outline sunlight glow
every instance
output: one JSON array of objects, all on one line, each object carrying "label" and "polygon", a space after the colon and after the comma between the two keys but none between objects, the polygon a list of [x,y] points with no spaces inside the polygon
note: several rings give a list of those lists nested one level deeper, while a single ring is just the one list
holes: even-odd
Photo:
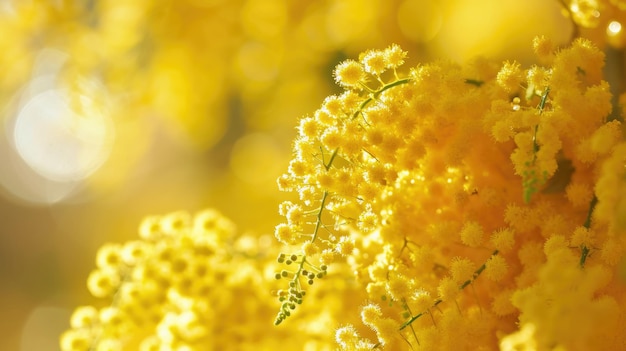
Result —
[{"label": "sunlight glow", "polygon": [[35,171],[46,178],[57,181],[72,181],[84,179],[95,171],[106,159],[110,150],[113,130],[110,122],[103,116],[96,113],[88,116],[82,116],[75,113],[69,105],[68,98],[59,90],[48,90],[33,97],[22,109],[17,118],[13,132],[13,136],[16,150],[25,162]]}]

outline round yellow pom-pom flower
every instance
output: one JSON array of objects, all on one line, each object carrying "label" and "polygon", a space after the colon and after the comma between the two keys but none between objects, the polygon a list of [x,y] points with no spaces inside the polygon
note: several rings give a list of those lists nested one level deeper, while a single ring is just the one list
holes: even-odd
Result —
[{"label": "round yellow pom-pom flower", "polygon": [[544,59],[549,57],[553,55],[554,46],[551,39],[544,36],[538,36],[533,39],[533,49],[535,53],[539,58]]},{"label": "round yellow pom-pom flower", "polygon": [[388,63],[385,56],[385,52],[378,50],[371,50],[362,55],[361,60],[366,72],[376,75],[380,75],[386,71],[388,67]]},{"label": "round yellow pom-pom flower", "polygon": [[366,81],[366,73],[364,68],[362,64],[354,60],[350,60],[343,61],[343,62],[336,66],[334,73],[335,81],[341,86],[347,88],[355,89],[359,90],[363,88],[362,84]]},{"label": "round yellow pom-pom flower", "polygon": [[483,242],[484,238],[484,232],[481,225],[476,222],[470,221],[465,224],[461,231],[461,241],[466,245],[472,247],[476,247],[480,246]]},{"label": "round yellow pom-pom flower", "polygon": [[392,45],[384,50],[384,56],[387,63],[387,67],[394,69],[403,65],[405,61],[404,61],[407,56],[407,52],[402,50],[400,46],[396,44],[392,44]]},{"label": "round yellow pom-pom flower", "polygon": [[508,265],[505,259],[500,255],[492,255],[490,259],[486,262],[485,275],[490,280],[497,282],[503,279],[506,274],[508,270]]},{"label": "round yellow pom-pom flower", "polygon": [[358,333],[353,325],[348,325],[343,327],[338,328],[335,333],[335,337],[338,344],[344,349],[349,349],[354,347],[357,343],[359,339]]},{"label": "round yellow pom-pom flower", "polygon": [[101,269],[95,270],[90,274],[87,281],[87,285],[89,290],[93,296],[102,298],[110,296],[114,294],[120,283],[120,277],[118,272],[110,268]]},{"label": "round yellow pom-pom flower", "polygon": [[514,230],[507,228],[502,229],[498,230],[493,233],[490,240],[492,244],[495,248],[501,252],[506,252],[510,250],[513,246],[515,242],[514,235]]},{"label": "round yellow pom-pom flower", "polygon": [[517,91],[521,87],[521,83],[524,77],[521,69],[521,65],[517,62],[512,62],[506,61],[498,73],[496,79],[497,83],[504,89],[508,92],[512,92]]},{"label": "round yellow pom-pom flower", "polygon": [[361,313],[361,318],[364,324],[369,325],[375,324],[381,317],[382,315],[382,311],[380,307],[378,305],[370,303],[362,308]]},{"label": "round yellow pom-pom flower", "polygon": [[441,299],[445,301],[454,300],[460,291],[459,284],[450,277],[445,277],[447,278],[442,279],[439,284],[437,289],[438,295]]},{"label": "round yellow pom-pom flower", "polygon": [[475,270],[475,266],[473,262],[466,258],[459,257],[455,257],[452,261],[450,268],[451,275],[453,280],[458,283],[463,283],[468,280],[471,279],[473,274]]}]

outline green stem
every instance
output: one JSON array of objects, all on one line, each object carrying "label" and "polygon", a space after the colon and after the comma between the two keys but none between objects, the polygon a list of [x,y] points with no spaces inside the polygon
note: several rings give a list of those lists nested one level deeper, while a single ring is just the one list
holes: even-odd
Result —
[{"label": "green stem", "polygon": [[412,78],[404,78],[385,85],[380,89],[372,94],[373,95],[361,103],[358,110],[353,113],[352,118],[356,118],[361,111],[371,102],[375,99],[383,92],[387,90],[396,86],[401,85],[408,83],[412,81]]},{"label": "green stem", "polygon": [[[584,227],[588,230],[590,230],[593,211],[598,201],[597,196],[596,198],[595,194],[590,203],[587,216],[585,221],[584,223]],[[579,264],[580,268],[584,268],[585,263],[587,258],[588,257],[590,252],[590,248],[583,244],[583,245],[580,246],[581,252],[581,256],[579,262]]]},{"label": "green stem", "polygon": [[[464,282],[459,288],[459,290],[462,290],[476,280],[479,276],[486,268],[486,261],[474,272],[472,278]],[[407,321],[400,326],[400,331],[411,325],[413,322],[428,312],[425,311],[417,315],[412,317]],[[437,299],[434,303],[431,309],[436,307],[444,301],[441,299]],[[496,250],[491,254],[490,258],[498,254],[500,252]]]},{"label": "green stem", "polygon": [[580,268],[584,268],[585,263],[588,256],[590,252],[590,249],[585,245],[581,245],[581,257],[579,263]]},{"label": "green stem", "polygon": [[539,106],[538,107],[541,115],[542,112],[543,113],[544,108],[547,101],[547,98],[550,91],[550,87],[547,87],[544,93],[542,94]]},{"label": "green stem", "polygon": [[332,164],[334,160],[337,155],[339,148],[336,148],[331,155],[330,159],[329,160],[328,164],[326,164],[322,162],[324,167],[325,167],[326,171],[328,171],[332,165]]},{"label": "green stem", "polygon": [[594,194],[594,196],[590,203],[587,216],[585,222],[584,221],[584,226],[586,229],[590,229],[591,225],[591,222],[593,211],[598,201],[597,197]]},{"label": "green stem", "polygon": [[465,79],[464,83],[465,82],[467,84],[476,85],[474,86],[480,87],[484,82],[480,80],[472,79]]},{"label": "green stem", "polygon": [[316,239],[320,228],[322,223],[322,215],[323,211],[325,208],[325,203],[327,199],[328,195],[328,191],[324,191],[319,210],[316,217],[317,217],[314,231],[313,236],[310,242],[313,243]]}]

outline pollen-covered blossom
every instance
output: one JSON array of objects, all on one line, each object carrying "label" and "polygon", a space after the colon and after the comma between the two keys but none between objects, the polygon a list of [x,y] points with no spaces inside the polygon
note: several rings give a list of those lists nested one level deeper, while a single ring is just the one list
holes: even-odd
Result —
[{"label": "pollen-covered blossom", "polygon": [[[554,51],[548,38],[534,40],[535,52],[547,66],[522,67],[518,62],[504,62],[500,68],[475,62],[463,67],[444,61],[404,69],[385,65],[385,54],[398,49],[395,45],[385,50],[368,50],[359,59],[370,79],[358,78],[359,82],[367,81],[367,90],[355,90],[339,81],[350,92],[329,97],[312,117],[317,135],[300,126],[293,159],[307,165],[305,173],[292,166],[279,182],[292,184],[291,190],[307,195],[301,211],[312,215],[302,222],[295,237],[303,249],[292,251],[297,263],[308,266],[329,265],[329,277],[338,272],[353,273],[357,286],[369,295],[357,310],[344,310],[345,314],[360,315],[363,328],[342,319],[335,335],[340,350],[360,350],[366,345],[379,349],[471,349],[490,350],[529,347],[539,350],[609,350],[625,348],[626,336],[619,331],[626,323],[626,283],[619,274],[626,250],[624,193],[626,165],[622,117],[612,117],[611,92],[602,75],[603,55],[589,40],[577,39],[568,47]],[[306,292],[307,275],[298,270],[289,275],[294,300]],[[288,317],[282,309],[276,321],[281,324]],[[389,66],[394,68],[394,76],[381,75]],[[317,253],[334,252],[332,261]],[[358,61],[347,61],[339,66],[356,65]]]},{"label": "pollen-covered blossom", "polygon": [[348,88],[361,89],[360,83],[361,84],[365,83],[366,75],[364,67],[359,62],[352,60],[346,60],[337,66],[334,72],[336,82],[342,86]]}]

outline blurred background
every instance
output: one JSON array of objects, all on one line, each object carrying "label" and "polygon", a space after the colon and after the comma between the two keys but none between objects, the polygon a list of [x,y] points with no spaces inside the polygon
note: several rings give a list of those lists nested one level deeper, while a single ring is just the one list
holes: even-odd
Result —
[{"label": "blurred background", "polygon": [[[104,242],[121,242],[135,238],[140,220],[148,215],[215,207],[237,223],[240,231],[269,234],[280,220],[276,206],[288,196],[278,192],[274,180],[286,169],[298,119],[317,108],[325,96],[339,92],[331,74],[335,65],[345,58],[357,58],[360,52],[397,43],[410,53],[407,67],[440,58],[462,63],[477,56],[532,63],[531,39],[538,34],[551,37],[556,44],[568,44],[575,32],[596,38],[602,45],[611,37],[616,48],[621,45],[621,27],[607,31],[618,15],[618,2],[599,12],[596,1],[494,0],[327,0],[295,1],[285,0],[0,0],[0,312],[0,350],[38,351],[58,349],[58,335],[69,326],[69,315],[76,306],[95,303],[88,295],[85,282],[94,265],[95,252]],[[571,14],[579,14],[596,29],[582,33],[572,24]]]}]

